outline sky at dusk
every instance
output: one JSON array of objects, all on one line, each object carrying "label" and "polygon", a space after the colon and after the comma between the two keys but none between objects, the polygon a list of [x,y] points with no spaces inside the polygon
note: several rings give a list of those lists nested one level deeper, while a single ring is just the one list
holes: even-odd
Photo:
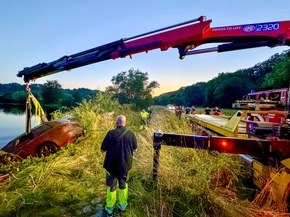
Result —
[{"label": "sky at dusk", "polygon": [[[290,20],[290,13],[289,0],[270,1],[260,0],[248,0],[238,1],[234,0],[206,1],[180,0],[149,0],[143,1],[129,0],[117,1],[109,0],[105,1],[89,0],[82,1],[76,0],[28,0],[24,1],[16,0],[0,0],[0,83],[10,83],[15,82],[23,84],[23,79],[15,75],[25,67],[30,67],[39,63],[53,61],[63,56],[73,54],[124,38],[126,38],[203,16],[212,19],[211,27]],[[143,72],[148,72],[150,81],[154,80],[160,82],[160,88],[154,90],[154,96],[162,93],[176,90],[183,86],[191,85],[198,82],[210,80],[222,72],[233,72],[237,70],[253,66],[257,63],[267,60],[270,56],[288,49],[287,46],[271,48],[266,47],[221,53],[210,53],[188,56],[180,61],[177,48],[166,51],[155,50],[150,52],[133,55],[133,59],[127,58],[110,60],[63,72],[37,79],[34,83],[44,83],[48,80],[57,80],[65,88],[78,88],[82,87],[103,90],[110,85],[112,77],[123,71],[127,71],[131,68],[138,69]],[[206,45],[211,47],[216,45]]]}]

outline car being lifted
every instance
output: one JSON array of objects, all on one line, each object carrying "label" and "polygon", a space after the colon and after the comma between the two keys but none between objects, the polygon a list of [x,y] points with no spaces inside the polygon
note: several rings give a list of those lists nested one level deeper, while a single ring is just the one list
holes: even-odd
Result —
[{"label": "car being lifted", "polygon": [[72,142],[85,133],[84,129],[78,122],[61,119],[46,122],[39,125],[31,130],[31,132],[22,134],[11,141],[5,146],[1,149],[4,151],[13,155],[10,155],[14,160],[19,159],[19,160],[27,158],[28,156],[35,157],[45,157],[51,154],[56,152],[60,149],[68,144],[68,142]]},{"label": "car being lifted", "polygon": [[[28,84],[26,88],[28,92],[26,103],[26,132],[12,140],[7,145],[2,148],[2,151],[7,152],[0,156],[0,161],[5,163],[11,160],[21,160],[26,158],[30,156],[33,157],[45,157],[51,154],[56,152],[60,149],[68,144],[68,142],[72,142],[85,133],[84,128],[76,121],[72,121],[65,119],[54,120],[48,121],[41,106],[37,100],[33,95],[30,90]],[[36,115],[41,119],[42,123],[31,129],[32,106],[35,106]]]}]

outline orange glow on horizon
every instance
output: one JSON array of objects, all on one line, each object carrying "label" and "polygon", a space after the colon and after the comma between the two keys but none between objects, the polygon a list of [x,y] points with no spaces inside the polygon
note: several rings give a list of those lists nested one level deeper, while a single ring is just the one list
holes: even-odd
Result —
[{"label": "orange glow on horizon", "polygon": [[[181,87],[171,85],[163,88],[162,87],[154,89],[151,96],[156,97],[162,94],[179,90],[180,88]],[[101,91],[105,91],[105,87],[101,86],[95,86],[83,85],[87,87],[79,87],[82,85],[70,84],[66,84],[62,87],[66,89],[83,88],[87,88],[92,90],[96,90],[96,89]]]},{"label": "orange glow on horizon", "polygon": [[160,96],[162,94],[175,91],[180,90],[178,89],[182,88],[177,85],[169,85],[171,86],[167,86],[162,88],[162,87],[154,89],[152,94],[154,98],[155,97]]}]

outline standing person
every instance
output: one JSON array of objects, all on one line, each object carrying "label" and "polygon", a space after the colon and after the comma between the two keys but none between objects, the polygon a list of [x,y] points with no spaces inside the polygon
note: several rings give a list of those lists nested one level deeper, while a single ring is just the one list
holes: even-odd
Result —
[{"label": "standing person", "polygon": [[139,115],[140,115],[141,119],[141,121],[140,130],[147,129],[147,125],[148,117],[149,116],[148,112],[145,111],[145,109],[142,109],[142,110]]},{"label": "standing person", "polygon": [[182,105],[180,105],[178,111],[178,115],[177,115],[180,120],[181,118],[181,117],[183,110]]},{"label": "standing person", "polygon": [[178,118],[179,111],[179,107],[177,106],[175,106],[175,114]]},{"label": "standing person", "polygon": [[211,109],[208,107],[206,107],[206,109],[204,111],[206,115],[210,115]]},{"label": "standing person", "polygon": [[149,106],[147,112],[148,110],[148,127],[150,125],[152,117],[152,110]]},{"label": "standing person", "polygon": [[130,130],[125,127],[126,123],[126,117],[123,115],[118,115],[116,122],[116,128],[108,132],[103,141],[101,147],[101,151],[106,153],[103,167],[106,169],[106,181],[107,189],[105,210],[107,216],[113,216],[114,207],[116,203],[117,197],[117,182],[119,187],[118,192],[118,202],[117,207],[121,212],[125,211],[128,204],[127,202],[128,196],[128,188],[127,179],[128,173],[132,166],[133,158],[133,153],[137,148],[137,143],[135,134]]},{"label": "standing person", "polygon": [[196,112],[195,106],[193,105],[192,104],[191,110],[191,114],[195,114]]},{"label": "standing person", "polygon": [[214,110],[213,109],[214,115],[221,115],[222,113],[220,109],[216,106]]}]

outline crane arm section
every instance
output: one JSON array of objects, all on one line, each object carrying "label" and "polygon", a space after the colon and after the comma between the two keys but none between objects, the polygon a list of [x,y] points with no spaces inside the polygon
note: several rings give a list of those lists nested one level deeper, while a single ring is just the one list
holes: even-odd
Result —
[{"label": "crane arm section", "polygon": [[161,149],[161,145],[192,148],[206,150],[217,151],[221,153],[240,154],[244,154],[259,158],[263,161],[268,162],[272,161],[274,163],[278,162],[282,164],[290,170],[290,140],[279,140],[245,139],[230,137],[208,136],[189,135],[181,134],[177,134],[165,133],[158,131],[154,133],[153,142],[153,147],[157,150]]},{"label": "crane arm section", "polygon": [[[210,28],[210,24],[213,20],[207,20],[203,15],[202,17],[160,29],[135,36],[118,40],[95,48],[71,55],[64,56],[54,61],[47,63],[40,63],[34,66],[25,68],[17,73],[17,77],[24,77],[25,82],[62,71],[69,70],[79,67],[111,59],[123,58],[135,54],[143,52],[147,52],[151,50],[158,49],[165,51],[170,48],[177,48],[179,52],[179,58],[182,59],[187,55],[216,51],[221,52],[242,49],[265,46],[273,47],[277,46],[286,45],[290,46],[290,21],[284,21],[264,23],[241,25],[229,26]],[[224,43],[215,48],[197,50],[193,50],[198,46],[208,43]]]}]

